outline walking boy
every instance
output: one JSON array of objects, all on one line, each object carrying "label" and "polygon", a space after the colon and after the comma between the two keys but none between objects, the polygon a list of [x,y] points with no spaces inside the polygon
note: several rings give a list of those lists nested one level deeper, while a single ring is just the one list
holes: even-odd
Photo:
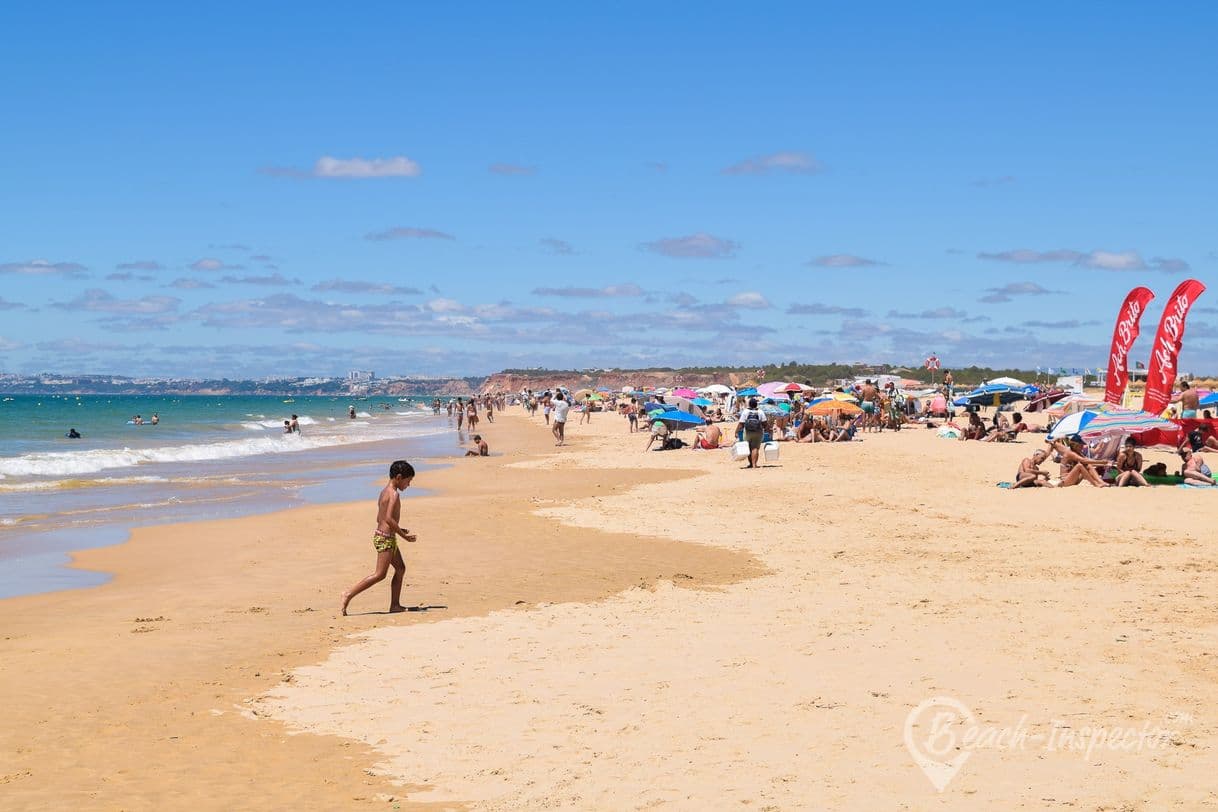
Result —
[{"label": "walking boy", "polygon": [[389,481],[378,497],[377,527],[371,539],[377,554],[375,571],[354,585],[342,598],[342,615],[346,616],[349,603],[357,595],[383,580],[390,566],[394,569],[391,585],[391,603],[389,611],[393,613],[406,611],[400,602],[405,570],[405,565],[397,543],[398,535],[407,542],[416,542],[416,536],[399,525],[401,505],[399,492],[408,488],[415,474],[413,467],[407,461],[399,460],[390,464]]}]

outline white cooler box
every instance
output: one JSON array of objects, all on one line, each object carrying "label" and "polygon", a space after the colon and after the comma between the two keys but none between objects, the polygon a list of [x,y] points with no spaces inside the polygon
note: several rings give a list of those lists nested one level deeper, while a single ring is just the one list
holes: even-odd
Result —
[{"label": "white cooler box", "polygon": [[772,442],[767,442],[762,445],[762,451],[765,462],[776,462],[779,458],[779,444],[776,442],[770,441]]},{"label": "white cooler box", "polygon": [[731,455],[733,460],[736,461],[747,460],[749,456],[749,450],[748,443],[744,441],[735,442],[731,447]]}]

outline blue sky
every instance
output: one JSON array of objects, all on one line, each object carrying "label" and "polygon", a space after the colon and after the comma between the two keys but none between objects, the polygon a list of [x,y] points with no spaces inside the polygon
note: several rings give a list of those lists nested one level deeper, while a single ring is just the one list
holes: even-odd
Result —
[{"label": "blue sky", "polygon": [[[157,5],[7,4],[0,14],[0,370],[245,376],[341,373],[357,366],[382,373],[481,374],[507,366],[616,366],[864,360],[916,363],[933,351],[948,365],[1103,365],[1117,309],[1128,289],[1143,283],[1157,292],[1133,358],[1145,358],[1164,300],[1185,277],[1210,283],[1217,268],[1218,5],[1174,4],[1169,14],[1145,4],[812,4],[644,3],[580,8],[569,4],[206,4],[186,11]],[[1189,320],[1181,370],[1218,372],[1218,287],[1200,299]]]}]

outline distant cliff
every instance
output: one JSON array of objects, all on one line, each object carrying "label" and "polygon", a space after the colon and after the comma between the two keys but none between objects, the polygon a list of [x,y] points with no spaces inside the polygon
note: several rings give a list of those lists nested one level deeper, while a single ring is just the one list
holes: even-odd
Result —
[{"label": "distant cliff", "polygon": [[489,376],[477,390],[481,392],[517,392],[524,388],[539,391],[562,385],[573,391],[585,388],[607,388],[613,391],[620,391],[625,387],[635,388],[687,386],[694,389],[716,383],[730,383],[730,376],[735,376],[739,382],[744,382],[746,376],[741,373],[728,370],[719,370],[700,372],[666,370],[662,371],[645,371],[614,370],[594,372],[501,372]]}]

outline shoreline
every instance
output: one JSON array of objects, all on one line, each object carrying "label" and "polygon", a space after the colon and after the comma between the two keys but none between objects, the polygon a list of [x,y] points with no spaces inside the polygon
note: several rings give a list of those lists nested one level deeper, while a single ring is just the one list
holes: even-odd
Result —
[{"label": "shoreline", "polygon": [[[404,549],[408,570],[403,602],[447,605],[449,609],[390,616],[378,613],[387,599],[387,582],[358,597],[347,619],[337,617],[340,592],[371,568],[373,554],[361,527],[372,524],[376,484],[363,502],[304,507],[242,518],[137,528],[126,543],[75,553],[72,566],[113,570],[116,577],[102,586],[5,599],[0,684],[24,702],[11,710],[0,750],[0,776],[6,795],[25,808],[55,808],[69,800],[80,808],[151,808],[185,801],[200,809],[297,803],[334,808],[381,804],[377,796],[402,795],[402,788],[364,771],[376,759],[365,747],[329,736],[287,735],[281,725],[250,715],[245,702],[368,628],[406,626],[542,603],[595,601],[676,572],[689,573],[698,584],[712,584],[757,574],[750,557],[687,544],[596,533],[564,534],[554,521],[531,515],[539,503],[554,503],[618,486],[625,472],[608,470],[574,478],[561,474],[499,475],[506,466],[554,451],[545,429],[521,415],[510,413],[480,430],[503,455],[482,460],[452,460],[452,467],[426,473],[426,496],[404,502],[405,519],[421,541]],[[639,477],[645,483],[675,478],[662,472]]]},{"label": "shoreline", "polygon": [[[181,489],[186,477],[173,478],[162,469],[150,475],[136,470],[127,475],[134,483],[144,476],[159,480],[160,493],[127,497],[131,504],[117,508],[85,506],[99,516],[95,525],[56,528],[45,526],[49,517],[75,519],[78,508],[61,508],[36,514],[44,526],[19,521],[7,528],[0,542],[0,568],[20,566],[19,577],[0,573],[0,599],[94,586],[109,580],[109,573],[71,566],[73,553],[124,543],[137,528],[193,523],[218,518],[244,518],[303,507],[350,502],[353,494],[367,489],[360,484],[376,477],[360,469],[371,468],[363,459],[379,459],[380,453],[404,441],[417,449],[429,470],[457,458],[441,456],[450,446],[455,449],[451,427],[438,424],[438,430],[392,439],[370,439],[357,442],[300,449],[271,456],[272,463],[260,470],[238,467],[251,464],[245,459],[213,460],[213,472],[203,480],[228,478],[236,493],[209,497],[206,490]],[[152,511],[169,510],[173,515],[153,521]],[[293,467],[298,455],[306,455],[306,468]],[[75,538],[88,537],[88,543],[74,548]],[[106,472],[95,474],[105,480],[111,478]],[[62,492],[59,497],[65,500],[70,492]],[[83,577],[86,572],[97,577]]]}]

